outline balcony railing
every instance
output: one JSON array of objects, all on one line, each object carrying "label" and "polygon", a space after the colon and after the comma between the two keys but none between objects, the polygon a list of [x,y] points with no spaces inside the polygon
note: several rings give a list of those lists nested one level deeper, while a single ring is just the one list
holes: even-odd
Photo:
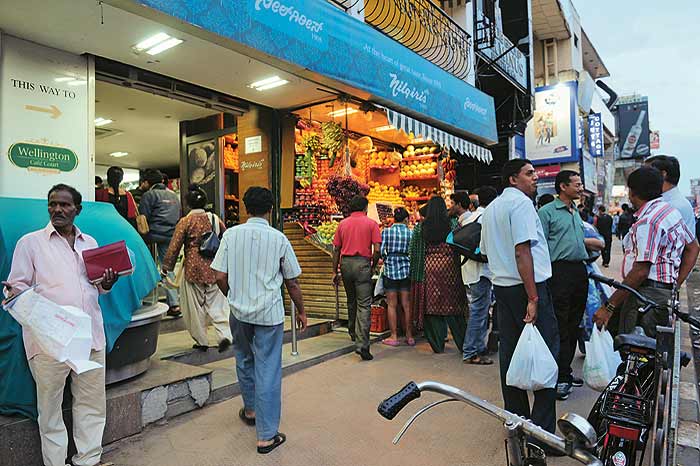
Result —
[{"label": "balcony railing", "polygon": [[428,0],[329,0],[347,11],[351,11],[364,17],[366,23],[432,62],[460,79],[464,79],[470,73],[472,64],[470,58],[471,36],[456,23],[438,6]]}]

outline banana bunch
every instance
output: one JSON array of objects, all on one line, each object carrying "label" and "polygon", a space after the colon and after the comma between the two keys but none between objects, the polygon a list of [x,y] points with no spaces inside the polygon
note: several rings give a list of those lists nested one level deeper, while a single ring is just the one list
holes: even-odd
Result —
[{"label": "banana bunch", "polygon": [[344,136],[342,128],[339,123],[332,121],[322,123],[323,144],[323,148],[327,151],[330,156],[331,160],[330,166],[332,167],[336,157],[343,145],[344,140]]}]

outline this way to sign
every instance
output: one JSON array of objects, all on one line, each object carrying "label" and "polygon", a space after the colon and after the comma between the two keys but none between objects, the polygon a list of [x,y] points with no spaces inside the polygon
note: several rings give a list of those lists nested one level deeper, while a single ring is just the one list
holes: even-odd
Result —
[{"label": "this way to sign", "polygon": [[42,107],[31,105],[25,105],[25,109],[27,110],[45,113],[51,114],[51,119],[56,119],[60,117],[62,113],[54,104],[49,107]]}]

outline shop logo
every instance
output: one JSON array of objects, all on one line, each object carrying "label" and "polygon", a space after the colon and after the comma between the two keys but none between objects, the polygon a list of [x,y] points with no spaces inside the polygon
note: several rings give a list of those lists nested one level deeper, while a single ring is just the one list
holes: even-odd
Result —
[{"label": "shop logo", "polygon": [[548,105],[555,105],[558,103],[559,99],[559,95],[555,92],[551,92],[545,96],[545,104]]},{"label": "shop logo", "polygon": [[8,157],[11,162],[18,167],[22,168],[46,170],[64,172],[70,172],[76,169],[78,165],[78,156],[71,150],[66,148],[46,145],[27,143],[15,143],[8,149]]},{"label": "shop logo", "polygon": [[469,110],[484,116],[486,115],[488,110],[485,108],[474,102],[468,97],[465,100],[465,101],[463,106],[464,110]]},{"label": "shop logo", "polygon": [[391,90],[394,97],[401,95],[408,100],[412,99],[423,104],[427,104],[427,98],[430,92],[426,89],[420,91],[418,90],[407,82],[402,80],[394,73],[390,73],[391,80],[390,85]]},{"label": "shop logo", "polygon": [[263,169],[264,161],[264,159],[260,159],[256,161],[244,161],[240,162],[241,171],[253,169],[259,169],[257,170]]},{"label": "shop logo", "polygon": [[622,451],[619,451],[614,454],[612,458],[612,462],[614,466],[626,466],[627,460],[627,459],[625,455]]},{"label": "shop logo", "polygon": [[305,15],[300,13],[295,7],[286,5],[278,0],[255,0],[255,7],[256,11],[268,10],[280,16],[281,18],[286,19],[291,23],[295,23],[299,26],[307,29],[313,33],[318,33],[322,32],[324,24],[313,20]]}]

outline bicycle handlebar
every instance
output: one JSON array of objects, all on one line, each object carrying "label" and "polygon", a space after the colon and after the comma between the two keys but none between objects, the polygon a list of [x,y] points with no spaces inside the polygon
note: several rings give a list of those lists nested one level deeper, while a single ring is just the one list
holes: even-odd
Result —
[{"label": "bicycle handlebar", "polygon": [[421,396],[421,392],[426,391],[438,393],[476,408],[483,412],[501,420],[508,428],[516,428],[530,437],[552,448],[567,454],[581,463],[592,466],[602,466],[601,461],[589,451],[582,448],[573,448],[571,452],[567,451],[567,441],[541,428],[530,421],[494,405],[469,393],[452,386],[432,381],[417,382],[410,382],[398,392],[381,402],[378,408],[379,414],[391,421],[407,404]]},{"label": "bicycle handlebar", "polygon": [[608,277],[594,273],[590,273],[589,278],[617,289],[626,290],[632,294],[642,303],[647,307],[666,308],[670,308],[675,315],[683,321],[696,327],[700,328],[700,320],[692,316],[677,309],[676,306],[670,306],[662,304],[659,304],[645,297],[633,288]]}]

